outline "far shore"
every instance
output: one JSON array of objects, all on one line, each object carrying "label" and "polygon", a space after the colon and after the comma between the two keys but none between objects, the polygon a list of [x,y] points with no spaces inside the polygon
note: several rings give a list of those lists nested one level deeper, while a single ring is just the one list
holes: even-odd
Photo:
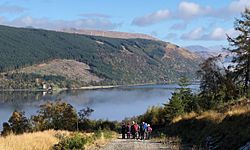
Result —
[{"label": "far shore", "polygon": [[[53,90],[53,91],[57,91],[61,92],[59,91],[72,90],[86,90],[103,89],[113,88],[124,87],[138,86],[149,85],[154,85],[158,83],[146,83],[144,84],[139,84],[123,85],[111,85],[95,86],[87,86],[76,88],[58,88]],[[48,90],[44,89],[0,89],[0,91],[5,92],[48,92]]]},{"label": "far shore", "polygon": [[[115,88],[124,87],[141,86],[149,85],[164,84],[175,84],[174,82],[172,83],[149,83],[137,84],[121,85],[111,85],[95,86],[85,86],[77,88],[58,88],[52,90],[56,92],[57,92],[69,90],[87,90],[104,89]],[[0,89],[0,92],[48,92],[48,90],[44,89]]]}]

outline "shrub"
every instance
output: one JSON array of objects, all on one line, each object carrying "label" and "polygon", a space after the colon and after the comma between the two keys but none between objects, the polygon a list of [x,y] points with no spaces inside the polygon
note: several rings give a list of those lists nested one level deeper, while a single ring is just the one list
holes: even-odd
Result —
[{"label": "shrub", "polygon": [[75,134],[74,136],[70,137],[62,137],[59,143],[54,145],[52,149],[55,150],[82,150],[84,149],[84,145],[87,143],[87,139],[83,137],[79,134]]}]

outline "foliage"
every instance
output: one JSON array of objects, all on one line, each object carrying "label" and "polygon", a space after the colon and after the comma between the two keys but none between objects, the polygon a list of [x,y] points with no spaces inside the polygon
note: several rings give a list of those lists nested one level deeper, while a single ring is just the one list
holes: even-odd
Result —
[{"label": "foliage", "polygon": [[77,133],[72,136],[66,136],[60,137],[60,139],[59,143],[54,145],[52,149],[55,150],[80,150],[80,149],[82,150],[86,147],[83,147],[87,144],[92,143],[97,140],[102,138],[107,139],[109,139],[113,137],[113,133],[111,131],[105,130],[96,130],[93,135],[85,136],[81,135],[83,134]]},{"label": "foliage", "polygon": [[199,95],[200,101],[199,101],[201,108],[206,109],[210,109],[214,108],[223,103],[233,99],[237,97],[237,89],[233,81],[232,74],[230,70],[226,69],[223,67],[221,67],[222,65],[220,61],[220,55],[215,57],[211,57],[206,60],[200,65],[201,69],[196,73],[201,77],[200,87],[200,91]]},{"label": "foliage", "polygon": [[84,148],[84,146],[87,142],[86,138],[82,137],[80,134],[76,134],[71,137],[63,137],[58,144],[55,144],[52,149],[55,150],[81,150],[81,149],[83,150]]},{"label": "foliage", "polygon": [[[71,84],[72,84],[72,81],[71,81],[66,80],[66,78],[59,75],[55,76],[56,75],[42,75],[31,73],[30,74],[22,73],[14,72],[16,73],[8,73],[3,75],[2,81],[0,77],[0,89],[30,89],[35,88],[42,89],[43,84],[41,83],[45,83],[52,86],[65,87],[66,87]],[[37,79],[41,80],[40,82],[36,82]]]},{"label": "foliage", "polygon": [[88,118],[94,110],[88,107],[83,109],[78,112],[79,116],[78,116],[76,111],[73,106],[65,102],[59,101],[54,102],[48,102],[44,104],[40,105],[40,109],[37,115],[32,116],[30,120],[26,118],[24,112],[14,111],[8,122],[3,123],[3,130],[0,135],[8,135],[13,132],[15,134],[20,134],[25,132],[34,131],[42,131],[51,129],[58,130],[79,131],[77,130],[88,132],[92,132],[100,130],[107,130],[118,131],[119,123],[116,121],[91,120]]},{"label": "foliage", "polygon": [[9,124],[10,123],[4,122],[3,125],[3,129],[1,133],[2,136],[6,136],[11,134],[12,132],[12,130]]},{"label": "foliage", "polygon": [[203,112],[191,117],[182,119],[178,121],[168,125],[165,128],[165,132],[167,136],[173,137],[177,136],[182,139],[182,143],[183,145],[187,144],[191,145],[195,145],[197,149],[206,149],[205,147],[208,139],[212,140],[211,141],[211,147],[219,149],[237,149],[244,144],[249,141],[250,136],[249,132],[250,132],[249,122],[250,124],[250,118],[249,101],[247,104],[236,106],[238,105],[229,105],[232,107],[228,108],[222,107],[215,111],[211,111]]},{"label": "foliage", "polygon": [[193,94],[191,89],[189,87],[188,89],[189,81],[187,80],[188,79],[184,77],[180,79],[180,83],[179,84],[180,88],[175,91],[167,104],[164,104],[165,107],[164,107],[166,115],[165,115],[167,122],[170,122],[176,116],[184,114],[186,112],[197,111],[199,108],[196,96]]},{"label": "foliage", "polygon": [[24,112],[14,111],[8,121],[10,125],[11,129],[14,132],[12,133],[19,134],[29,131],[31,126],[30,125],[29,120],[25,117],[25,113]]},{"label": "foliage", "polygon": [[79,118],[80,120],[84,120],[88,118],[91,114],[93,111],[94,113],[94,110],[88,107],[84,109],[81,109],[78,113]]},{"label": "foliage", "polygon": [[142,115],[137,118],[133,119],[134,120],[138,122],[138,123],[142,122],[146,122],[152,125],[153,128],[159,128],[165,126],[166,122],[165,124],[165,109],[163,107],[159,106],[153,106],[149,108],[148,109],[148,110]]},{"label": "foliage", "polygon": [[[163,59],[166,54],[166,46],[171,44],[166,42],[142,39],[120,39],[74,34],[37,29],[17,28],[4,26],[0,26],[0,72],[7,72],[31,65],[44,63],[56,59],[71,59],[85,63],[90,66],[90,71],[105,80],[99,83],[99,85],[112,84],[124,84],[145,83],[171,81],[177,81],[180,76],[184,74],[191,78],[195,76],[194,72],[198,69],[199,58],[191,59],[184,56],[178,51],[170,53],[168,59]],[[60,80],[58,81],[53,79],[53,83],[61,87],[78,85],[77,81],[67,84],[65,80]],[[14,79],[6,79],[12,81],[6,81],[4,76],[0,82],[7,83],[1,88],[8,88],[10,82],[14,82]],[[24,82],[22,87],[34,87],[34,84],[26,86]],[[20,85],[18,84],[11,84],[11,87]],[[21,76],[17,78],[25,78],[25,76]],[[99,41],[105,44],[98,44]],[[82,85],[87,83],[78,83]],[[126,50],[123,49],[124,46]]]},{"label": "foliage", "polygon": [[232,62],[237,64],[234,66],[230,66],[234,68],[234,78],[238,80],[238,84],[242,84],[243,86],[243,92],[245,96],[249,96],[250,73],[250,25],[250,9],[246,8],[244,12],[241,19],[236,19],[235,24],[235,29],[239,34],[237,37],[233,38],[228,36],[228,40],[231,47],[227,49],[229,50],[236,55],[234,57]]},{"label": "foliage", "polygon": [[53,129],[60,130],[72,130],[70,131],[76,130],[77,120],[78,122],[78,117],[76,112],[72,105],[69,104],[64,102],[57,101],[56,103],[48,102],[42,105],[40,105],[40,109],[37,116],[33,116],[32,119],[34,123],[37,130]]}]

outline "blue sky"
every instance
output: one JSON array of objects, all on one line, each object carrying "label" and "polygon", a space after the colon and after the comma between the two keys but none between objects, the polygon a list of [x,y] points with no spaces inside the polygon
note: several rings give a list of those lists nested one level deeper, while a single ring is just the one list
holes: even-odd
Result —
[{"label": "blue sky", "polygon": [[21,27],[33,26],[33,27],[46,29],[59,30],[63,28],[84,28],[88,29],[109,30],[137,33],[143,33],[152,35],[163,40],[177,44],[181,46],[194,45],[212,46],[217,45],[223,45],[227,44],[226,39],[226,34],[233,36],[238,35],[233,29],[234,17],[240,17],[240,13],[244,10],[245,7],[250,7],[250,0],[149,0],[91,0],[0,0],[0,24]]}]

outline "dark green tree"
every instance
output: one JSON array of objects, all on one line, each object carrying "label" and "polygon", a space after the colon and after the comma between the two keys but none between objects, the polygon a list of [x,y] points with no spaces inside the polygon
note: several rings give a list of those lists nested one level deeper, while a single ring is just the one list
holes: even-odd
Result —
[{"label": "dark green tree", "polygon": [[200,97],[200,104],[203,108],[208,109],[212,108],[219,104],[222,100],[221,96],[221,92],[220,92],[223,86],[223,76],[221,70],[221,69],[218,64],[220,57],[221,56],[217,56],[215,57],[211,57],[207,59],[201,64],[200,65],[200,70],[197,71],[197,73],[200,78],[200,90],[201,90],[199,95]]},{"label": "dark green tree", "polygon": [[246,8],[244,12],[241,14],[242,18],[240,19],[236,19],[235,24],[235,30],[240,34],[234,38],[228,36],[228,40],[231,47],[227,49],[229,50],[236,55],[235,56],[232,61],[232,62],[237,64],[233,67],[234,69],[235,79],[237,80],[239,84],[243,85],[243,92],[245,96],[249,96],[250,73],[250,9]]},{"label": "dark green tree", "polygon": [[167,104],[164,104],[166,113],[166,117],[167,121],[171,121],[176,116],[184,114],[186,112],[197,111],[198,109],[198,104],[196,99],[195,94],[193,94],[191,89],[187,86],[191,85],[186,77],[182,77],[179,82],[179,84],[180,88],[175,91]]}]

